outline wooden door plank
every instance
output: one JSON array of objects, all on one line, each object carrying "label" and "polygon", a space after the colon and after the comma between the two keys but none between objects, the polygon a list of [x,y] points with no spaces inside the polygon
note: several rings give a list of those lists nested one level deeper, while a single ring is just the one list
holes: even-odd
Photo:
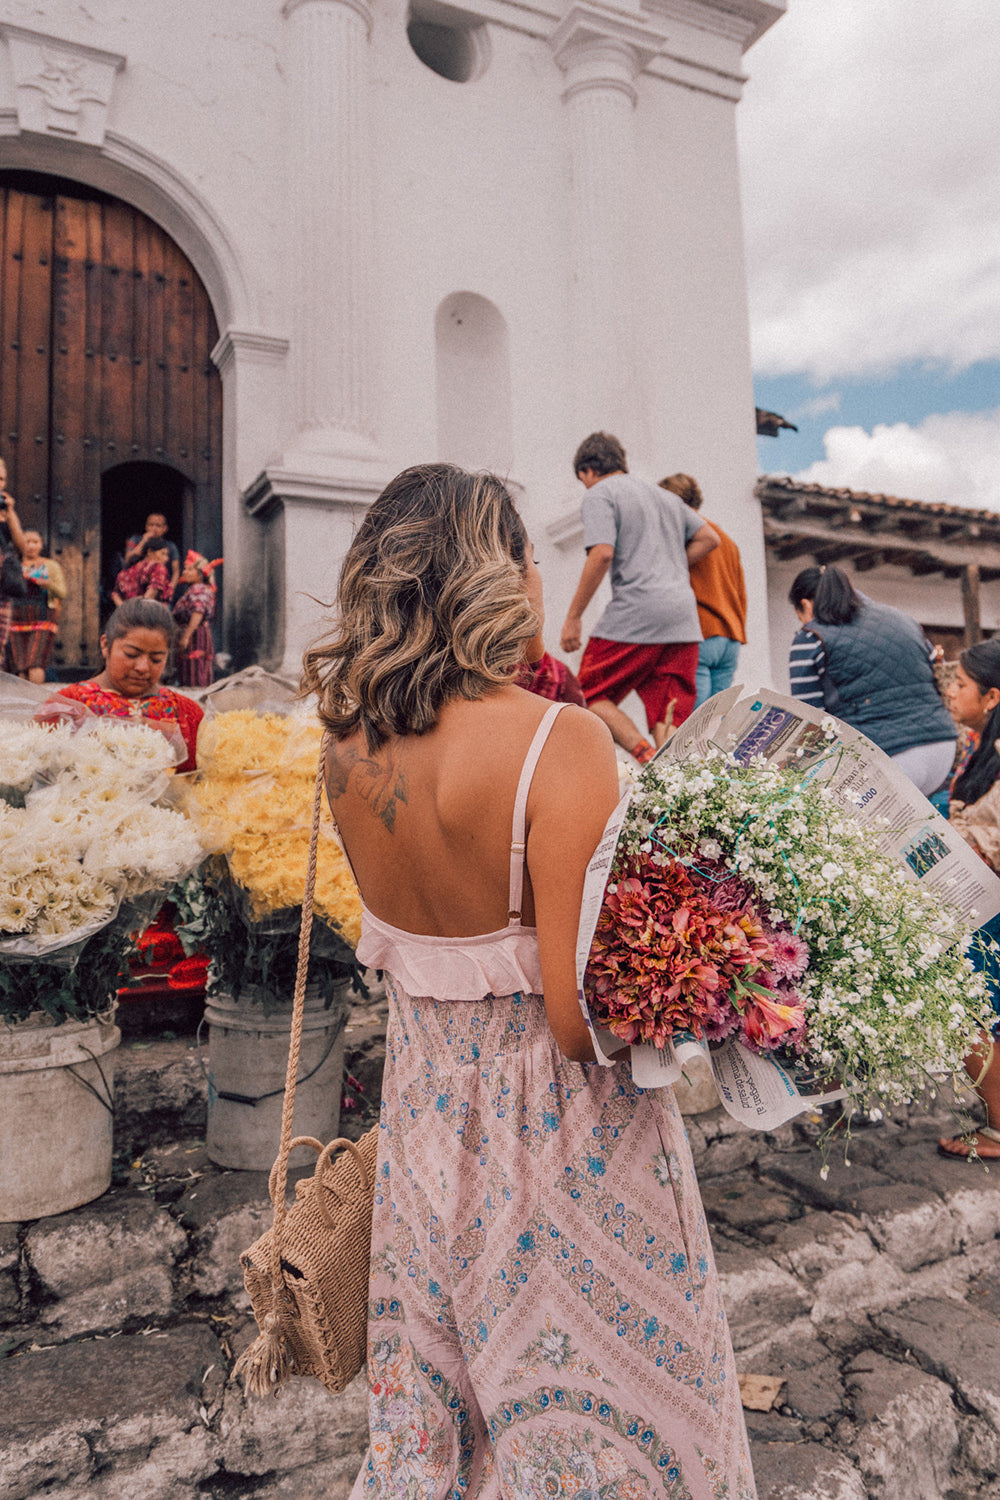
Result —
[{"label": "wooden door plank", "polygon": [[3,212],[0,227],[0,374],[0,451],[8,466],[10,492],[18,499],[20,493],[21,448],[18,403],[20,362],[19,311],[20,302],[25,199],[23,193],[5,187],[0,198]]},{"label": "wooden door plank", "polygon": [[26,193],[23,229],[19,315],[18,421],[19,441],[18,490],[15,494],[22,523],[48,534],[50,410],[51,300],[53,198]]},{"label": "wooden door plank", "polygon": [[149,359],[150,353],[149,322],[149,294],[151,237],[155,231],[152,223],[145,215],[136,213],[134,227],[134,263],[132,273],[132,431],[129,457],[134,460],[150,459]]},{"label": "wooden door plank", "polygon": [[171,241],[166,248],[165,256],[168,267],[167,302],[165,310],[167,357],[167,412],[165,450],[166,460],[188,477],[192,476],[193,412],[194,377],[192,369],[193,347],[192,315],[193,311],[193,271],[187,259]]},{"label": "wooden door plank", "polygon": [[85,203],[86,252],[83,264],[85,297],[84,322],[83,456],[83,482],[86,492],[100,496],[103,461],[102,433],[103,341],[103,205],[92,200]]},{"label": "wooden door plank", "polygon": [[56,199],[53,254],[53,307],[51,513],[53,549],[65,572],[68,592],[60,618],[59,654],[59,664],[98,670],[100,523],[100,492],[87,471],[85,386],[92,361],[87,359],[87,281],[88,233],[86,204],[78,198],[61,196]]},{"label": "wooden door plank", "polygon": [[112,202],[104,204],[103,223],[102,290],[103,347],[102,352],[102,471],[128,460],[130,456],[132,424],[132,397],[131,393],[133,228],[134,211],[123,203]]},{"label": "wooden door plank", "polygon": [[148,296],[148,398],[148,459],[162,463],[166,449],[166,414],[167,360],[165,330],[165,317],[167,270],[165,261],[167,240],[162,231],[157,230],[150,236]]}]

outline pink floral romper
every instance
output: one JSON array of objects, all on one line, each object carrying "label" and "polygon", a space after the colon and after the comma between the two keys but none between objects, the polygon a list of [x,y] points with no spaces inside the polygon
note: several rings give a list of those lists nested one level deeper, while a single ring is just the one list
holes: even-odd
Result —
[{"label": "pink floral romper", "polygon": [[509,926],[497,933],[456,940],[404,933],[366,912],[359,960],[386,970],[390,1009],[373,1231],[368,1344],[370,1447],[351,1500],[528,1500],[571,1496],[578,1500],[755,1500],[755,1490],[729,1334],[686,1135],[670,1089],[644,1091],[633,1084],[628,1065],[575,1064],[561,1056],[546,1021],[534,930],[520,926],[525,810],[530,780],[559,704],[546,713],[525,761],[514,809]]}]

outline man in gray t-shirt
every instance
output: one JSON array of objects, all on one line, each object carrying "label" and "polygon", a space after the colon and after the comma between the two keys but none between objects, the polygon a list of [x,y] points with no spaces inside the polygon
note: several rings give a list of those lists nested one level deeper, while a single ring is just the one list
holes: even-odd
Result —
[{"label": "man in gray t-shirt", "polygon": [[[700,630],[696,601],[689,580],[689,567],[719,545],[717,533],[670,492],[628,474],[625,452],[616,437],[596,432],[583,441],[574,458],[574,471],[587,490],[582,506],[586,562],[562,632],[561,647],[568,652],[580,649],[583,613],[610,567],[612,598],[588,642],[579,669],[580,684],[589,707],[608,724],[617,743],[644,762],[665,739],[670,726],[677,727],[693,710]],[[653,743],[648,742],[618,704],[634,688],[643,702]]]}]

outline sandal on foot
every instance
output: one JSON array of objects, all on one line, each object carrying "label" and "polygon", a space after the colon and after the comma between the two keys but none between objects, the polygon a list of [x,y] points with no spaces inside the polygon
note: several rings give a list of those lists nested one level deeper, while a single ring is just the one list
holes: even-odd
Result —
[{"label": "sandal on foot", "polygon": [[[1000,1160],[1000,1131],[989,1126],[981,1126],[974,1133],[976,1138],[975,1143],[960,1135],[949,1139],[942,1138],[938,1142],[938,1153],[946,1157],[964,1160],[971,1159],[974,1144],[976,1155],[980,1161]],[[980,1149],[980,1142],[989,1142],[995,1149],[985,1151]]]}]

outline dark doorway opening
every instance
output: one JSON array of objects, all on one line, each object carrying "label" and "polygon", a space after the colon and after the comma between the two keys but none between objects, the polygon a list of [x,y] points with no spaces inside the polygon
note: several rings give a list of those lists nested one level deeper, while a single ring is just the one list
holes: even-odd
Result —
[{"label": "dark doorway opening", "polygon": [[110,596],[116,574],[122,566],[126,539],[143,534],[147,517],[154,513],[163,514],[167,522],[167,536],[179,549],[182,567],[186,548],[189,544],[186,510],[190,508],[189,496],[191,487],[183,475],[171,466],[142,461],[124,463],[107,470],[101,477],[101,545],[102,623],[113,607]]},{"label": "dark doorway opening", "polygon": [[221,379],[211,357],[219,332],[208,294],[193,265],[161,226],[127,203],[68,180],[0,171],[0,445],[23,523],[39,530],[65,574],[67,589],[52,666],[64,680],[100,669],[99,637],[117,553],[127,535],[141,533],[146,516],[153,510],[166,514],[170,536],[182,551],[191,546],[213,559],[221,554]]}]

